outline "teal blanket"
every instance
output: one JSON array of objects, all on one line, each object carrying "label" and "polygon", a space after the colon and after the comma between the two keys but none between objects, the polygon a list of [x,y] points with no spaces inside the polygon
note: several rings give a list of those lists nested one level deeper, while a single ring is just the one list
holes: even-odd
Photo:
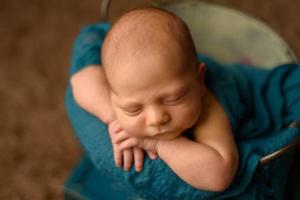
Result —
[{"label": "teal blanket", "polygon": [[[93,199],[101,199],[105,198],[114,199],[114,190],[122,193],[122,199],[133,199],[133,196],[151,200],[160,199],[186,199],[190,200],[213,199],[222,199],[230,197],[232,199],[266,199],[273,196],[279,199],[282,194],[285,180],[283,179],[274,182],[272,173],[286,173],[288,166],[283,163],[279,171],[272,172],[269,166],[258,168],[260,158],[289,143],[300,135],[299,128],[288,128],[288,124],[295,120],[300,120],[300,67],[296,64],[288,64],[279,66],[272,70],[263,70],[250,66],[238,64],[234,65],[222,65],[207,57],[199,56],[199,59],[207,62],[207,69],[206,84],[223,106],[229,118],[240,154],[240,164],[234,181],[226,191],[218,193],[198,190],[183,182],[162,160],[158,159],[153,161],[146,157],[143,171],[139,174],[133,170],[126,172],[114,165],[112,148],[105,124],[79,107],[74,100],[70,86],[67,89],[65,101],[68,115],[75,133],[84,149],[85,158],[73,172],[72,176],[66,184],[70,187],[79,184],[81,186],[72,188]],[[90,64],[101,64],[100,55],[101,45],[106,33],[110,28],[109,24],[95,24],[84,28],[79,35],[74,44],[70,76]],[[103,188],[102,185],[111,185],[110,189]]]}]

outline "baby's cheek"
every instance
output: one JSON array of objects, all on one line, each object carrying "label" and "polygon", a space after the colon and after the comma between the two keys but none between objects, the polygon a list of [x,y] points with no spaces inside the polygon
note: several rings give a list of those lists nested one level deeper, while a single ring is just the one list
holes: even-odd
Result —
[{"label": "baby's cheek", "polygon": [[182,121],[180,123],[184,126],[186,126],[183,128],[189,128],[195,124],[198,119],[200,112],[201,108],[198,104],[192,103],[184,109],[182,111],[180,114],[182,116],[178,119]]}]

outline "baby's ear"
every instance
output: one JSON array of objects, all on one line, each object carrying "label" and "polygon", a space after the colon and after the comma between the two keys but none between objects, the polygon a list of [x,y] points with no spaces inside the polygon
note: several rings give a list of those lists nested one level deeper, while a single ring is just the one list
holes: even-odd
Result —
[{"label": "baby's ear", "polygon": [[205,79],[206,65],[204,62],[200,62],[197,67],[198,69],[197,68],[197,73],[198,81],[200,82],[200,86],[201,94],[204,95],[206,91]]}]

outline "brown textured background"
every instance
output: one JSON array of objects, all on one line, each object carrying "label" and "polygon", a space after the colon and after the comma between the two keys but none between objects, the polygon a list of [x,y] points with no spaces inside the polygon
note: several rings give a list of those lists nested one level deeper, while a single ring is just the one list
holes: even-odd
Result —
[{"label": "brown textured background", "polygon": [[[1,0],[0,5],[0,105],[0,199],[62,199],[62,183],[72,167],[80,157],[80,146],[74,137],[64,109],[64,91],[66,87],[71,45],[81,26],[97,22],[100,16],[100,0],[29,0],[25,1],[11,0]],[[232,7],[256,16],[266,22],[282,36],[284,37],[300,58],[300,0],[209,0],[211,2]],[[140,0],[130,1],[118,0],[113,3],[110,16],[113,20],[117,14],[126,10],[130,7],[136,7],[142,4]]]}]

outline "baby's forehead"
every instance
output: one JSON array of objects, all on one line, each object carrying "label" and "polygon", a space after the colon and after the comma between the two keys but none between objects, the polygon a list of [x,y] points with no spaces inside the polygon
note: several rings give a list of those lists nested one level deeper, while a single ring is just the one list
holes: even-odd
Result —
[{"label": "baby's forehead", "polygon": [[131,76],[136,76],[148,78],[151,73],[158,77],[165,77],[162,75],[167,75],[171,74],[176,76],[177,78],[191,71],[195,71],[196,66],[193,66],[194,63],[187,59],[185,55],[175,49],[171,49],[165,52],[163,49],[152,50],[154,49],[148,51],[144,48],[140,49],[138,48],[136,53],[132,54],[124,53],[122,56],[121,54],[112,62],[110,67],[106,68],[107,75],[114,78],[126,76],[128,80]]},{"label": "baby's forehead", "polygon": [[142,52],[150,48],[157,51],[164,48],[164,52],[169,48],[176,48],[176,44],[180,48],[184,49],[187,54],[194,51],[194,47],[191,40],[189,32],[186,26],[179,18],[172,14],[162,10],[149,8],[147,9],[142,9],[131,11],[120,18],[113,26],[106,37],[102,49],[102,59],[104,63],[111,57],[121,52],[124,53],[137,53]]}]

